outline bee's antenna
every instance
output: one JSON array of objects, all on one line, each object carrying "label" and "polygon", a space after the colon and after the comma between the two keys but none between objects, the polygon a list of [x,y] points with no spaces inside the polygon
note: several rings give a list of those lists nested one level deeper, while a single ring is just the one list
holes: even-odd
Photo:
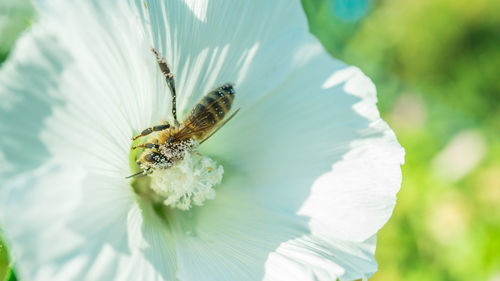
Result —
[{"label": "bee's antenna", "polygon": [[129,176],[125,177],[127,179],[137,176],[141,174],[143,174],[144,170],[141,170],[140,172],[133,174]]}]

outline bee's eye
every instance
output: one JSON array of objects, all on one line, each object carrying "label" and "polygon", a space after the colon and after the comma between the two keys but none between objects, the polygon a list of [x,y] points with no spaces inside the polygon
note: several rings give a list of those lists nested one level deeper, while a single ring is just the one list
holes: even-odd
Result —
[{"label": "bee's eye", "polygon": [[145,161],[150,162],[157,162],[157,159],[158,161],[159,157],[161,157],[158,153],[154,152],[153,153],[147,154],[144,159]]}]

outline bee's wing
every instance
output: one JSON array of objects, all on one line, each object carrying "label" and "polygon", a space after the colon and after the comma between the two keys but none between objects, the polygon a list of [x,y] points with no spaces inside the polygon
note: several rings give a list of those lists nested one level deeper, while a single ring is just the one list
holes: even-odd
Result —
[{"label": "bee's wing", "polygon": [[215,90],[202,99],[195,107],[192,111],[190,115],[184,123],[181,129],[177,133],[174,138],[182,140],[185,139],[193,138],[197,139],[200,143],[204,141],[229,120],[234,114],[229,117],[226,121],[223,121],[225,113],[230,110],[233,98],[225,94],[220,94],[220,91]]},{"label": "bee's wing", "polygon": [[204,139],[198,140],[200,144],[202,143],[209,138],[214,134],[224,125],[231,119],[239,112],[240,108],[239,108],[227,118],[223,121],[219,123],[212,129],[210,134],[207,134],[207,135],[202,138]]},{"label": "bee's wing", "polygon": [[183,140],[193,138],[197,139],[199,141],[204,135],[209,133],[215,125],[210,119],[203,115],[203,118],[197,119],[192,118],[187,120],[183,125],[181,129],[174,135],[174,139]]}]

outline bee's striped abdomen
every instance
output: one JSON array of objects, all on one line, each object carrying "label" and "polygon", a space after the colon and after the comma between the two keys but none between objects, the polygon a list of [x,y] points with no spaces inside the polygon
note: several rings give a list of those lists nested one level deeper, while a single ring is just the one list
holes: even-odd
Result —
[{"label": "bee's striped abdomen", "polygon": [[205,121],[214,125],[223,120],[226,114],[230,111],[234,98],[234,90],[232,84],[225,84],[208,93],[196,106],[191,114],[191,118],[196,119],[201,117],[206,118]]},{"label": "bee's striped abdomen", "polygon": [[[181,127],[177,133],[175,133],[174,138],[180,140],[192,139],[193,138],[200,142],[202,142],[212,135],[216,131],[229,119],[225,120],[224,119],[229,111],[230,112],[233,101],[235,97],[235,92],[233,86],[227,83],[210,92],[200,100],[200,102],[194,107],[189,116],[183,123]],[[229,117],[230,119],[235,113]]]}]

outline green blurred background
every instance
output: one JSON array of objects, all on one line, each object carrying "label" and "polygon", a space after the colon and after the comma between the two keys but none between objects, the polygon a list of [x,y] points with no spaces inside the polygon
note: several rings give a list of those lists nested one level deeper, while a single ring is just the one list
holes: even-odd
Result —
[{"label": "green blurred background", "polygon": [[[404,280],[475,280],[500,281],[500,78],[500,0],[467,1],[463,0],[302,0],[312,31],[333,56],[359,67],[377,84],[381,114],[395,131],[406,152],[406,163],[403,167],[403,183],[393,217],[380,232],[376,257],[379,263],[379,270],[371,280],[381,281]],[[33,11],[27,0],[0,0],[0,63],[6,58],[19,33],[28,27],[33,17]],[[6,275],[8,262],[5,248],[0,243],[0,280]]]}]

